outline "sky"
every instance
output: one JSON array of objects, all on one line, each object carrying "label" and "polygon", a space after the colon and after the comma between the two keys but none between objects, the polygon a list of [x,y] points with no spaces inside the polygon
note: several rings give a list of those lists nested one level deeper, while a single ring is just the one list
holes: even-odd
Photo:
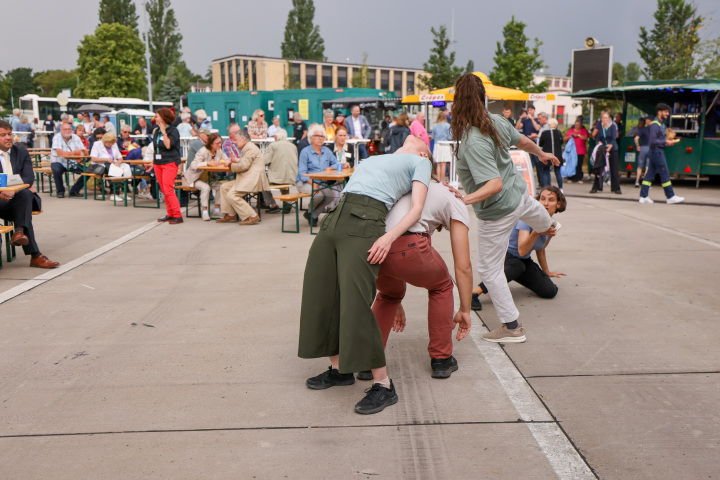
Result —
[{"label": "sky", "polygon": [[[359,2],[340,0],[315,0],[315,21],[325,42],[325,54],[329,61],[361,63],[363,52],[367,52],[369,65],[422,68],[433,46],[430,28],[444,24],[454,33],[451,47],[456,53],[456,65],[463,66],[473,59],[476,71],[490,72],[497,41],[502,41],[502,28],[513,16],[526,24],[526,36],[542,40],[541,57],[548,66],[543,73],[565,76],[572,49],[582,48],[585,37],[594,37],[603,45],[613,45],[613,62],[642,62],[637,53],[639,27],[653,28],[656,0],[603,0],[600,4],[565,0],[515,0],[508,2],[473,0],[446,0],[442,2],[426,0],[366,0]],[[205,74],[212,60],[235,54],[244,54],[279,57],[287,14],[293,5],[291,0],[264,2],[244,0],[172,0],[181,33],[183,58],[192,72]],[[98,23],[97,0],[88,0],[76,3],[54,0],[32,0],[32,28],[28,28],[28,2],[5,2],[2,8],[4,48],[0,60],[0,72],[19,67],[29,67],[36,71],[52,69],[71,69],[76,67],[78,46],[84,35],[92,34]],[[699,13],[708,19],[702,34],[705,38],[720,38],[720,0],[694,0]],[[144,29],[142,1],[136,0],[140,29]],[[62,30],[62,40],[58,42],[58,35]]]}]

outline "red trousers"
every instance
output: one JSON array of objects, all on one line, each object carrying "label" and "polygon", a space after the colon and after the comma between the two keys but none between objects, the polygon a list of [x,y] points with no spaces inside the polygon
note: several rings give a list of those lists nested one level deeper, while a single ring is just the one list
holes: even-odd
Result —
[{"label": "red trousers", "polygon": [[168,216],[175,218],[182,218],[180,204],[175,192],[175,181],[179,167],[174,163],[160,165],[156,164],[154,166],[157,182],[163,194]]},{"label": "red trousers", "polygon": [[395,313],[404,297],[407,283],[428,290],[428,322],[429,338],[428,351],[431,358],[448,358],[452,353],[452,339],[454,304],[453,295],[453,284],[446,265],[442,258],[432,246],[429,236],[418,234],[401,236],[394,242],[387,257],[382,264],[377,281],[377,294],[372,309],[380,328],[385,346],[394,321]]}]

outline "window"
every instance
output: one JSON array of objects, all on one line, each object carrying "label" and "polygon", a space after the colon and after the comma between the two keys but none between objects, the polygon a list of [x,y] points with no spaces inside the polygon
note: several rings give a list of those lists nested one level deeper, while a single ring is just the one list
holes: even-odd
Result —
[{"label": "window", "polygon": [[337,70],[338,84],[338,88],[347,88],[348,86],[348,71],[347,67],[338,67]]},{"label": "window", "polygon": [[411,95],[415,93],[414,91],[415,83],[415,73],[413,72],[408,72],[407,75],[407,87],[406,91],[408,95]]},{"label": "window", "polygon": [[370,88],[374,89],[376,84],[376,70],[374,69],[368,69],[368,82],[369,88]]},{"label": "window", "polygon": [[258,89],[257,80],[257,62],[250,62],[251,64],[251,87],[254,91]]},{"label": "window", "polygon": [[243,60],[236,60],[236,76],[237,82],[238,84],[242,83],[242,68]]},{"label": "window", "polygon": [[322,87],[324,88],[328,88],[332,87],[332,67],[330,66],[322,66]]},{"label": "window", "polygon": [[394,78],[393,82],[394,86],[393,90],[395,91],[395,97],[401,97],[402,95],[402,72],[400,71],[395,71],[394,74]]},{"label": "window", "polygon": [[567,80],[563,80],[562,83],[562,88],[567,88],[568,84]]},{"label": "window", "polygon": [[305,75],[305,80],[306,88],[317,88],[317,66],[310,64],[306,64]]},{"label": "window", "polygon": [[389,71],[385,70],[381,70],[380,79],[381,77],[381,83],[380,88],[383,90],[388,90],[390,89],[389,80]]},{"label": "window", "polygon": [[222,61],[221,66],[221,74],[220,72],[221,80],[221,91],[225,91],[227,90],[226,85],[226,75],[225,77],[226,71],[226,63]]}]

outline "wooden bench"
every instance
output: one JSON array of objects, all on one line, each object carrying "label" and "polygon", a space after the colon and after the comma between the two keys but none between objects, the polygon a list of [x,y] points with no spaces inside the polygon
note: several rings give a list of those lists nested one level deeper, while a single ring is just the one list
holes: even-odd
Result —
[{"label": "wooden bench", "polygon": [[285,194],[277,196],[272,197],[277,201],[281,201],[295,207],[296,225],[296,230],[286,230],[284,226],[285,209],[283,204],[282,215],[282,224],[281,231],[284,233],[299,233],[299,209],[299,201],[303,198],[307,198],[312,195],[308,193],[296,193],[292,194]]},{"label": "wooden bench", "polygon": [[193,215],[192,217],[201,217],[202,210],[201,212],[200,192],[197,188],[185,185],[176,185],[175,188],[177,192],[178,199],[180,196],[179,192],[183,191],[188,193],[188,200],[186,204],[186,217],[190,218],[189,209],[190,199],[193,193],[197,196],[198,214],[197,216]]},{"label": "wooden bench", "polygon": [[98,200],[97,196],[98,188],[98,181],[101,188],[102,194],[102,198],[99,200],[105,201],[105,189],[103,183],[103,176],[91,173],[80,173],[81,176],[85,177],[84,185],[85,195],[85,199],[87,199],[87,180],[90,178],[95,179],[96,184],[94,189],[93,196],[94,200]]},{"label": "wooden bench", "polygon": [[45,166],[33,168],[36,178],[36,183],[40,185],[40,193],[46,193],[44,189],[44,176],[48,176],[49,188],[48,192],[52,197],[53,189],[53,173],[48,163],[48,167]]},{"label": "wooden bench", "polygon": [[118,183],[122,183],[123,189],[123,198],[124,206],[127,207],[128,205],[127,192],[128,194],[128,182],[134,178],[132,177],[117,177],[105,176],[102,180],[113,183],[112,184],[113,200],[114,206],[117,206],[117,195],[116,186]]},{"label": "wooden bench", "polygon": [[[7,259],[10,263],[15,256],[15,246],[11,242],[11,235],[14,231],[14,225],[0,225],[0,235],[5,235]],[[2,267],[2,256],[0,253],[0,270]]]}]

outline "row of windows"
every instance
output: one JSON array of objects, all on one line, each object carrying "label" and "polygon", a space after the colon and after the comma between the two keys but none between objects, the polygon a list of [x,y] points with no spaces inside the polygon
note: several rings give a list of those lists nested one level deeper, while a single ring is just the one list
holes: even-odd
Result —
[{"label": "row of windows", "polygon": [[[378,71],[380,76],[380,89],[387,90],[394,90],[397,97],[402,96],[402,83],[403,71],[394,71],[393,86],[390,85],[390,71],[381,69],[368,69],[368,84],[370,88],[375,88]],[[317,68],[313,65],[306,65],[305,72],[305,82],[306,88],[314,88],[317,84]],[[346,88],[352,79],[348,77],[348,67],[337,66],[337,88]],[[332,78],[332,66],[321,66],[321,84],[320,88],[329,88],[333,87]],[[415,72],[406,72],[406,91],[408,95],[414,93],[415,87]],[[300,82],[300,63],[290,63],[290,72],[295,82]],[[354,75],[358,73],[360,69],[353,69]]]}]

